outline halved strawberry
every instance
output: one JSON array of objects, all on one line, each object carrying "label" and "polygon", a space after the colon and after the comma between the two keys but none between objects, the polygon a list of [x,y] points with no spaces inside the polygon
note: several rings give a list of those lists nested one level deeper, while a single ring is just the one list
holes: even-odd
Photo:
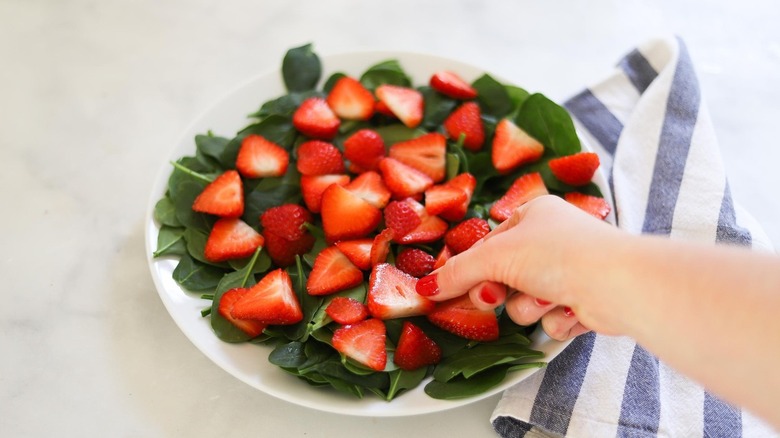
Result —
[{"label": "halved strawberry", "polygon": [[408,321],[404,321],[401,334],[395,351],[393,361],[399,368],[409,371],[439,363],[441,361],[442,351],[438,344],[425,334],[421,328]]},{"label": "halved strawberry", "polygon": [[397,118],[390,108],[388,107],[386,103],[380,100],[378,100],[375,104],[375,112],[391,118],[396,119]]},{"label": "halved strawberry", "polygon": [[359,120],[364,121],[369,119],[373,116],[374,110],[374,95],[368,90],[357,80],[351,77],[345,76],[337,80],[330,92],[327,98],[327,103],[338,117],[349,120]]},{"label": "halved strawberry", "polygon": [[419,278],[426,276],[432,271],[435,263],[434,257],[430,254],[418,248],[405,248],[396,256],[395,266],[404,272],[414,277]]},{"label": "halved strawberry", "polygon": [[253,254],[258,247],[264,245],[264,237],[254,229],[239,218],[221,218],[215,222],[209,235],[205,246],[204,253],[206,259],[215,262],[248,257]]},{"label": "halved strawberry", "polygon": [[338,131],[340,124],[340,120],[332,110],[325,99],[318,97],[312,97],[303,101],[293,114],[293,126],[301,133],[309,137],[328,140],[334,138]]},{"label": "halved strawberry", "polygon": [[492,162],[495,168],[501,173],[508,173],[520,166],[540,159],[544,152],[544,146],[538,141],[529,135],[514,123],[508,119],[503,119],[497,124],[492,144]]},{"label": "halved strawberry", "polygon": [[344,142],[344,157],[354,165],[364,170],[375,170],[379,160],[386,155],[384,140],[376,131],[369,129],[361,129],[348,137]]},{"label": "halved strawberry", "polygon": [[374,266],[369,278],[369,287],[367,297],[367,303],[369,311],[374,318],[389,319],[412,316],[424,315],[431,311],[435,306],[434,302],[418,294],[415,289],[417,279],[388,263],[382,263]]},{"label": "halved strawberry", "polygon": [[475,307],[467,293],[455,298],[437,303],[436,307],[427,315],[428,320],[435,325],[458,336],[471,340],[487,342],[499,339],[499,329],[497,317],[493,310],[480,310]]},{"label": "halved strawberry", "polygon": [[536,172],[523,175],[516,179],[506,193],[491,206],[490,213],[491,218],[499,222],[502,222],[510,217],[517,208],[532,199],[549,193],[539,173]]},{"label": "halved strawberry", "polygon": [[375,92],[378,99],[385,104],[396,117],[405,125],[410,128],[414,128],[420,125],[423,117],[424,101],[422,94],[418,91],[412,88],[388,84],[382,84],[376,88]]},{"label": "halved strawberry", "polygon": [[439,268],[445,264],[448,259],[452,257],[453,253],[445,244],[436,257],[435,262],[433,268],[434,270]]},{"label": "halved strawberry", "polygon": [[490,226],[486,220],[479,218],[470,218],[456,225],[447,232],[445,236],[445,244],[455,254],[461,253],[471,247],[471,246],[490,232]]},{"label": "halved strawberry", "polygon": [[400,199],[421,194],[435,182],[426,174],[412,167],[392,158],[387,157],[380,160],[378,165],[384,181],[386,185],[396,199]]},{"label": "halved strawberry", "polygon": [[337,296],[332,299],[325,309],[325,313],[336,322],[344,325],[356,323],[366,319],[369,315],[367,307],[362,303],[354,298]]},{"label": "halved strawberry", "polygon": [[197,196],[192,205],[192,209],[197,212],[212,214],[222,217],[239,217],[243,214],[244,208],[244,202],[243,185],[239,173],[234,170],[228,170],[223,173],[205,187],[203,191]]},{"label": "halved strawberry", "polygon": [[606,218],[612,209],[605,199],[576,192],[571,192],[564,195],[565,200],[592,215],[602,220]]},{"label": "halved strawberry", "polygon": [[286,173],[289,163],[289,153],[282,147],[259,135],[252,134],[243,139],[236,160],[236,168],[241,175],[248,178],[275,177],[281,176]]},{"label": "halved strawberry", "polygon": [[328,187],[324,192],[322,197],[321,216],[327,242],[335,242],[341,240],[347,240],[365,237],[375,229],[381,220],[382,214],[379,209],[345,188],[335,184]]},{"label": "halved strawberry", "polygon": [[380,371],[384,370],[387,361],[386,342],[386,329],[384,324],[381,320],[375,319],[368,319],[357,323],[344,326],[334,331],[332,339],[333,347],[338,351],[348,357],[376,371]]},{"label": "halved strawberry", "polygon": [[421,224],[422,220],[413,205],[405,200],[391,201],[383,211],[385,224],[388,228],[392,230],[395,236],[404,236],[416,228]]},{"label": "halved strawberry", "polygon": [[475,102],[466,102],[454,110],[445,120],[443,125],[450,139],[454,141],[458,140],[461,134],[465,135],[463,146],[467,149],[475,152],[482,149],[485,139],[484,127],[481,118],[481,111],[479,105]]},{"label": "halved strawberry", "polygon": [[313,215],[305,208],[297,204],[284,204],[269,208],[262,213],[260,217],[260,222],[264,230],[267,230],[287,240],[293,241],[301,238],[307,231],[303,224],[313,222]]},{"label": "halved strawberry", "polygon": [[575,186],[585,185],[591,181],[600,163],[599,157],[596,153],[590,152],[580,152],[574,154],[562,157],[551,159],[548,164],[554,176],[564,183]]},{"label": "halved strawberry", "polygon": [[229,321],[238,328],[251,337],[255,337],[259,335],[264,331],[268,324],[257,320],[249,319],[242,319],[234,318],[231,313],[235,303],[248,293],[249,288],[233,288],[223,293],[220,299],[218,307],[218,314]]},{"label": "halved strawberry", "polygon": [[255,319],[271,325],[285,325],[294,324],[302,320],[303,314],[288,273],[283,269],[277,269],[267,274],[255,285],[250,288],[244,296],[234,303],[231,313],[233,318],[244,319]]},{"label": "halved strawberry", "polygon": [[307,253],[313,248],[316,238],[306,231],[299,239],[291,241],[267,230],[263,230],[264,244],[264,251],[266,251],[271,259],[277,266],[284,267],[295,264],[296,255],[302,255]]},{"label": "halved strawberry", "polygon": [[394,241],[403,244],[418,244],[435,242],[444,236],[448,228],[448,223],[437,216],[428,214],[423,205],[411,198],[407,198],[405,202],[409,203],[420,218],[420,224],[413,230],[401,236],[395,236]]},{"label": "halved strawberry", "polygon": [[443,184],[433,186],[425,191],[425,207],[427,212],[432,215],[438,215],[444,212],[458,210],[468,198],[467,193],[463,190],[450,184]]},{"label": "halved strawberry", "polygon": [[335,245],[355,266],[364,271],[371,269],[371,251],[374,240],[373,238],[364,238],[362,239],[336,241]]},{"label": "halved strawberry", "polygon": [[466,100],[475,98],[478,94],[476,90],[457,74],[451,71],[438,71],[431,76],[429,84],[433,89],[451,98]]},{"label": "halved strawberry", "polygon": [[335,246],[331,246],[322,250],[315,259],[312,270],[307,280],[307,291],[310,295],[317,296],[330,294],[353,287],[363,282],[363,272],[356,266]]},{"label": "halved strawberry", "polygon": [[385,207],[388,203],[392,194],[385,184],[380,174],[374,171],[366,171],[356,177],[353,181],[346,185],[346,189],[380,209]]},{"label": "halved strawberry", "polygon": [[439,182],[443,181],[446,171],[446,138],[441,134],[437,132],[432,132],[420,136],[413,139],[396,143],[389,147],[388,156],[414,168],[426,174],[435,182]]},{"label": "halved strawberry", "polygon": [[344,173],[345,169],[342,154],[333,144],[324,141],[316,140],[311,140],[301,144],[298,148],[297,153],[297,169],[303,175],[314,175],[337,174]]},{"label": "halved strawberry", "polygon": [[370,259],[372,267],[385,262],[390,251],[390,246],[394,236],[394,232],[389,228],[385,228],[374,237],[370,253]]},{"label": "halved strawberry", "polygon": [[329,185],[334,184],[345,186],[350,182],[350,177],[345,174],[327,174],[325,175],[302,175],[300,180],[302,196],[307,208],[313,213],[319,213],[321,209],[321,204],[322,194]]}]

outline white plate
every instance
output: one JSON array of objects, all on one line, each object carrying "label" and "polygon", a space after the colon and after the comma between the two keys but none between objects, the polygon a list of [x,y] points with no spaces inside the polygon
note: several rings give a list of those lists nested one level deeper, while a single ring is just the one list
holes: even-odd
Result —
[{"label": "white plate", "polygon": [[[324,411],[349,415],[378,417],[405,416],[441,411],[468,404],[500,392],[530,376],[536,370],[525,370],[512,373],[498,386],[480,395],[466,399],[451,401],[432,399],[423,392],[423,384],[387,403],[370,393],[360,399],[328,389],[312,387],[296,377],[289,375],[267,361],[271,347],[251,344],[231,344],[220,341],[213,333],[208,318],[200,317],[200,311],[211,303],[185,291],[171,278],[178,259],[168,258],[153,259],[152,254],[156,248],[159,224],[155,222],[153,212],[155,203],[164,195],[167,181],[172,169],[169,162],[185,155],[195,155],[194,136],[211,130],[216,135],[230,138],[250,122],[246,116],[258,109],[264,101],[286,94],[279,67],[268,73],[258,76],[228,94],[194,121],[186,130],[168,156],[163,159],[164,164],[158,174],[151,194],[146,217],[146,254],[154,281],[164,305],[176,323],[184,333],[203,353],[224,370],[248,384],[266,393],[295,404]],[[357,76],[376,63],[390,59],[396,59],[412,79],[415,86],[425,84],[434,72],[445,69],[455,71],[469,82],[482,75],[484,71],[468,64],[435,56],[402,52],[365,52],[321,57],[324,81],[335,71]],[[558,355],[569,343],[550,340],[540,329],[532,335],[533,347],[545,353],[548,362]],[[598,173],[595,182],[602,188],[606,187],[604,176]],[[509,82],[497,77],[498,81]]]}]

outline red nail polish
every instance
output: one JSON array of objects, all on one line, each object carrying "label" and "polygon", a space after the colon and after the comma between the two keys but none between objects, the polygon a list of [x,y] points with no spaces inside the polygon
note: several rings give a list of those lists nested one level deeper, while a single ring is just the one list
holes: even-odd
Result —
[{"label": "red nail polish", "polygon": [[431,296],[435,295],[440,292],[437,283],[436,274],[430,274],[418,280],[416,284],[416,291],[419,295],[426,296]]},{"label": "red nail polish", "polygon": [[488,286],[485,286],[481,289],[480,294],[480,299],[487,304],[494,304],[498,301],[496,297]]},{"label": "red nail polish", "polygon": [[543,307],[547,306],[552,303],[551,302],[537,298],[536,297],[535,302],[538,306]]},{"label": "red nail polish", "polygon": [[573,310],[569,307],[568,306],[564,307],[564,314],[569,317],[574,316],[575,314]]}]

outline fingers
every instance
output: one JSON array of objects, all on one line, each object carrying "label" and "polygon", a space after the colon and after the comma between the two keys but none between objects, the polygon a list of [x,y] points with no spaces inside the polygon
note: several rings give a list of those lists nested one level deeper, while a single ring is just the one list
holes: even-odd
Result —
[{"label": "fingers", "polygon": [[574,313],[567,307],[557,307],[543,316],[541,320],[542,327],[549,337],[559,341],[563,341],[572,338],[589,331],[589,330],[580,323]]},{"label": "fingers", "polygon": [[505,302],[507,292],[507,288],[502,284],[490,281],[481,283],[469,290],[469,295],[472,302],[479,310],[492,310]]},{"label": "fingers", "polygon": [[506,302],[506,310],[511,319],[519,325],[530,325],[541,320],[542,328],[550,338],[561,341],[578,336],[591,330],[581,324],[574,313],[570,308],[553,304],[522,293],[518,293],[511,296]]}]

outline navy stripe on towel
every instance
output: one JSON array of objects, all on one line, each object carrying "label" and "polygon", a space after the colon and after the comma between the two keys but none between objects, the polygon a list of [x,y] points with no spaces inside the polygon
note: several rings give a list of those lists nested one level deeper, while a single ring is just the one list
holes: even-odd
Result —
[{"label": "navy stripe on towel", "polygon": [[660,383],[658,359],[636,344],[626,380],[626,384],[622,402],[617,437],[633,437],[639,435],[655,435],[658,431],[660,416]]},{"label": "navy stripe on towel", "polygon": [[534,427],[530,424],[509,416],[499,416],[492,423],[494,430],[499,436],[504,437],[522,438]]},{"label": "navy stripe on towel", "polygon": [[614,156],[617,145],[618,139],[623,129],[623,125],[603,103],[599,99],[594,96],[590,90],[586,89],[566,102],[564,106],[570,111],[610,155]]},{"label": "navy stripe on towel", "polygon": [[742,426],[741,411],[726,403],[705,391],[705,396],[703,409],[704,417],[704,423],[703,436],[706,438],[738,438],[742,436]]},{"label": "navy stripe on towel", "polygon": [[648,61],[636,48],[620,61],[619,66],[639,92],[641,94],[647,89],[652,81],[656,78],[658,74]]},{"label": "navy stripe on towel", "polygon": [[729,185],[727,183],[724,191],[724,195],[721,207],[716,234],[716,242],[723,243],[737,244],[745,246],[752,246],[752,236],[749,230],[739,226],[736,222],[736,216],[734,204],[732,199]]}]

